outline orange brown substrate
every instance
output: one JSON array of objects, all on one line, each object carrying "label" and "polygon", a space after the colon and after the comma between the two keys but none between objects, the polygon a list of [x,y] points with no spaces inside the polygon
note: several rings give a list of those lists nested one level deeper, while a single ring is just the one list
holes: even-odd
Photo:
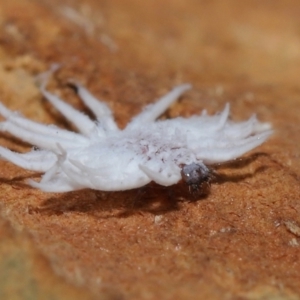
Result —
[{"label": "orange brown substrate", "polygon": [[[35,299],[59,299],[78,298],[143,299],[298,299],[300,294],[300,217],[299,156],[300,134],[300,93],[298,72],[300,65],[299,15],[300,7],[298,1],[179,1],[121,1],[58,1],[0,0],[0,98],[10,108],[22,111],[26,116],[37,121],[68,126],[58,114],[42,101],[34,82],[35,75],[47,69],[51,63],[61,63],[62,67],[48,87],[79,109],[85,109],[66,84],[68,79],[75,78],[87,86],[97,97],[106,99],[115,113],[118,123],[122,126],[147,103],[151,102],[178,83],[191,82],[195,88],[169,110],[167,116],[189,116],[205,108],[211,113],[221,110],[226,102],[231,102],[233,120],[243,120],[255,112],[261,121],[271,122],[275,130],[274,136],[256,151],[251,152],[246,158],[217,169],[219,175],[212,185],[210,193],[198,199],[191,199],[183,182],[167,189],[153,184],[138,190],[109,193],[87,190],[63,194],[47,194],[24,185],[26,178],[39,178],[36,174],[18,168],[6,162],[0,162],[0,187],[1,225],[0,296],[21,298],[29,294]],[[29,146],[5,135],[0,135],[0,144],[16,151],[27,151]]]}]

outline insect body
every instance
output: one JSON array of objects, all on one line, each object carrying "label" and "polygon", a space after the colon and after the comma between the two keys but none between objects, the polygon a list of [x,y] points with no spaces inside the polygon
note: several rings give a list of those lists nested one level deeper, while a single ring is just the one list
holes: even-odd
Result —
[{"label": "insect body", "polygon": [[46,90],[42,86],[41,91],[45,98],[71,122],[77,127],[78,133],[68,131],[54,126],[37,123],[25,118],[19,114],[11,111],[0,103],[0,113],[6,120],[0,123],[0,129],[36,146],[32,151],[22,154],[0,147],[0,156],[5,159],[25,169],[44,172],[40,182],[30,180],[29,184],[44,191],[55,192],[63,192],[86,188],[108,191],[124,190],[140,187],[152,181],[165,186],[176,184],[182,177],[192,189],[196,187],[198,181],[205,180],[208,175],[207,165],[224,162],[238,157],[263,143],[271,135],[270,125],[257,122],[256,117],[251,117],[248,121],[235,123],[228,120],[229,108],[228,103],[222,113],[212,116],[208,116],[205,111],[200,115],[193,116],[189,118],[178,118],[163,120],[156,119],[190,87],[189,83],[176,87],[154,104],[148,106],[138,115],[131,120],[124,130],[120,130],[115,122],[111,111],[106,104],[97,100],[82,85],[76,84],[78,94],[87,107],[95,114],[97,120],[93,121],[88,117]]}]

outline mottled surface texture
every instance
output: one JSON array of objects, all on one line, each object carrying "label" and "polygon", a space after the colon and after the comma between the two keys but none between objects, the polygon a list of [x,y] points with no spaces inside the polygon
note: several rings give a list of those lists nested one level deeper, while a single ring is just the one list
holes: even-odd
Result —
[{"label": "mottled surface texture", "polygon": [[[236,162],[219,167],[209,194],[192,200],[187,188],[182,182],[168,189],[151,183],[144,188],[123,192],[102,192],[86,190],[62,194],[46,193],[33,189],[24,184],[26,178],[37,179],[35,173],[26,171],[4,161],[0,162],[0,205],[1,209],[0,230],[0,299],[130,299],[300,299],[300,188],[299,184],[300,164],[299,154],[300,136],[300,36],[300,1],[238,1],[217,1],[175,0],[158,1],[118,0],[114,1],[0,0],[0,100],[11,109],[22,111],[25,116],[36,121],[59,124],[62,128],[73,129],[41,96],[35,84],[36,75],[48,69],[51,63],[62,63],[62,68],[51,80],[48,89],[58,94],[79,110],[85,109],[68,85],[68,80],[72,78],[81,82],[99,98],[105,99],[115,113],[117,123],[123,128],[132,115],[179,83],[190,82],[195,86],[176,104],[171,107],[164,117],[189,116],[205,108],[212,114],[222,109],[227,101],[231,104],[233,121],[245,120],[255,111],[260,121],[272,123],[276,132],[265,144]],[[0,135],[0,145],[25,153],[31,147],[7,135]]]}]

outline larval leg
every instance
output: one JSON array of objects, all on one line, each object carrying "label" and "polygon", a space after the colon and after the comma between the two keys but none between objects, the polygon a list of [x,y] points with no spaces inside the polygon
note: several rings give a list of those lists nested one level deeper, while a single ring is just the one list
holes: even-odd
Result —
[{"label": "larval leg", "polygon": [[9,110],[0,102],[0,114],[6,118],[7,122],[12,123],[28,131],[54,137],[57,137],[68,140],[83,144],[88,142],[87,138],[79,134],[62,129],[52,125],[46,125],[35,122],[25,118],[16,113]]},{"label": "larval leg", "polygon": [[[40,172],[44,172],[46,171],[54,165],[56,161],[56,156],[50,152],[48,154],[44,153],[36,156],[31,155],[31,157],[27,157],[29,156],[25,154],[16,153],[10,150],[3,147],[0,147],[0,158],[2,158],[13,163],[14,164],[22,168],[29,170]],[[40,152],[38,151],[33,151],[36,152]]]},{"label": "larval leg", "polygon": [[237,123],[228,123],[226,127],[225,125],[224,132],[224,136],[228,136],[231,139],[241,139],[245,138],[250,135],[256,133],[255,126],[258,122],[255,115],[254,115],[246,121]]},{"label": "larval leg", "polygon": [[181,85],[176,87],[164,96],[161,98],[155,103],[145,108],[145,110],[135,117],[132,120],[128,125],[127,128],[133,127],[137,125],[150,123],[156,120],[160,115],[166,111],[168,107],[180,97],[183,93],[191,88],[191,84],[183,84]]},{"label": "larval leg", "polygon": [[218,114],[214,115],[211,116],[207,115],[206,111],[203,111],[202,114],[197,117],[199,119],[197,120],[202,120],[206,127],[205,128],[205,132],[214,132],[219,131],[225,127],[226,126],[230,111],[230,106],[228,103],[224,106],[226,107]]},{"label": "larval leg", "polygon": [[257,136],[250,137],[249,139],[245,139],[243,144],[237,145],[233,145],[229,147],[224,147],[204,148],[198,147],[195,151],[197,159],[202,160],[206,164],[219,163],[231,160],[236,158],[242,155],[260,145],[272,134],[272,131],[268,131],[255,135]]},{"label": "larval leg", "polygon": [[0,131],[7,132],[22,140],[31,144],[39,147],[43,149],[54,150],[52,151],[58,150],[57,145],[57,143],[60,143],[65,148],[74,148],[74,144],[76,146],[75,142],[56,137],[47,136],[43,134],[32,132],[28,130],[14,124],[8,121],[7,121],[0,123]]},{"label": "larval leg", "polygon": [[88,90],[78,83],[74,82],[71,83],[76,87],[79,96],[87,107],[94,113],[98,120],[104,128],[113,131],[118,130],[118,127],[114,120],[112,113],[110,109],[105,103],[100,101],[93,96]]},{"label": "larval leg", "polygon": [[75,189],[88,188],[95,189],[95,187],[89,178],[89,174],[84,174],[79,170],[72,167],[74,166],[66,164],[65,164],[61,166],[61,168],[62,170],[68,178],[72,181],[74,187],[74,191]]},{"label": "larval leg", "polygon": [[[252,135],[245,137],[238,138],[229,136],[229,135],[222,134],[211,137],[202,138],[201,140],[194,139],[190,144],[191,149],[201,152],[203,148],[203,150],[207,149],[210,151],[214,151],[217,149],[219,149],[225,152],[227,148],[242,146],[246,144],[250,144],[260,138],[260,135],[267,133],[265,132],[254,135]],[[270,133],[272,131],[266,131]]]},{"label": "larval leg", "polygon": [[90,136],[90,134],[96,130],[96,124],[88,117],[82,113],[73,108],[72,106],[64,102],[54,95],[45,90],[46,89],[41,88],[41,91],[45,98],[58,110],[71,122],[77,127],[80,132],[86,136]]},{"label": "larval leg", "polygon": [[[69,162],[75,166],[79,171],[73,169],[71,170],[69,166],[63,168],[64,172],[73,180],[83,185],[83,176],[84,180],[85,186],[88,186],[94,189],[98,189],[104,191],[114,191],[131,189],[140,187],[150,182],[147,176],[141,176],[139,179],[131,180],[124,178],[124,180],[117,180],[111,179],[113,180],[107,179],[105,173],[107,169],[102,169],[99,173],[99,169],[93,168],[88,167],[77,161],[70,159],[69,158]],[[84,174],[84,176],[81,175]]]},{"label": "larval leg", "polygon": [[42,183],[41,182],[37,182],[33,180],[29,179],[27,182],[29,185],[33,187],[41,190],[45,192],[51,192],[60,193],[72,191],[80,189],[80,188],[81,187],[77,188],[72,184],[67,179],[59,177],[54,181]]},{"label": "larval leg", "polygon": [[219,129],[223,128],[226,123],[226,122],[228,119],[229,114],[230,110],[230,106],[229,103],[226,103],[224,110],[219,114],[221,115],[216,116],[218,119],[217,128],[215,129]]},{"label": "larval leg", "polygon": [[164,186],[168,186],[176,183],[181,179],[180,175],[174,174],[173,174],[169,177],[164,176],[158,172],[156,172],[143,165],[139,165],[140,169],[152,180],[157,183]]}]

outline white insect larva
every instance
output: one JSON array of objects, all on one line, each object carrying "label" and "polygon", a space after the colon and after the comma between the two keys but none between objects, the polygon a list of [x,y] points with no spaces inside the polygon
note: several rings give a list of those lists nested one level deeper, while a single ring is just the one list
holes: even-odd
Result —
[{"label": "white insect larva", "polygon": [[248,121],[237,123],[228,120],[229,110],[229,103],[220,114],[209,116],[204,112],[200,115],[184,118],[180,117],[166,120],[156,120],[160,115],[187,90],[191,87],[188,83],[176,87],[154,104],[146,107],[142,112],[131,120],[124,130],[120,130],[115,122],[110,109],[106,104],[97,100],[81,85],[75,84],[79,95],[86,106],[95,114],[97,121],[93,121],[88,117],[46,90],[42,86],[41,91],[45,98],[71,122],[77,127],[79,134],[58,128],[52,125],[44,125],[27,119],[17,113],[11,111],[0,103],[0,113],[6,120],[0,123],[0,131],[8,132],[16,137],[37,147],[25,154],[16,153],[0,146],[0,156],[5,159],[25,169],[44,172],[40,182],[30,180],[29,184],[44,191],[51,192],[64,192],[87,188],[105,191],[111,191],[131,189],[143,186],[152,180],[161,185],[167,186],[175,184],[182,178],[194,189],[200,181],[208,177],[209,170],[207,166],[211,164],[225,162],[236,158],[262,144],[271,135],[270,125],[260,123],[252,116]]}]

